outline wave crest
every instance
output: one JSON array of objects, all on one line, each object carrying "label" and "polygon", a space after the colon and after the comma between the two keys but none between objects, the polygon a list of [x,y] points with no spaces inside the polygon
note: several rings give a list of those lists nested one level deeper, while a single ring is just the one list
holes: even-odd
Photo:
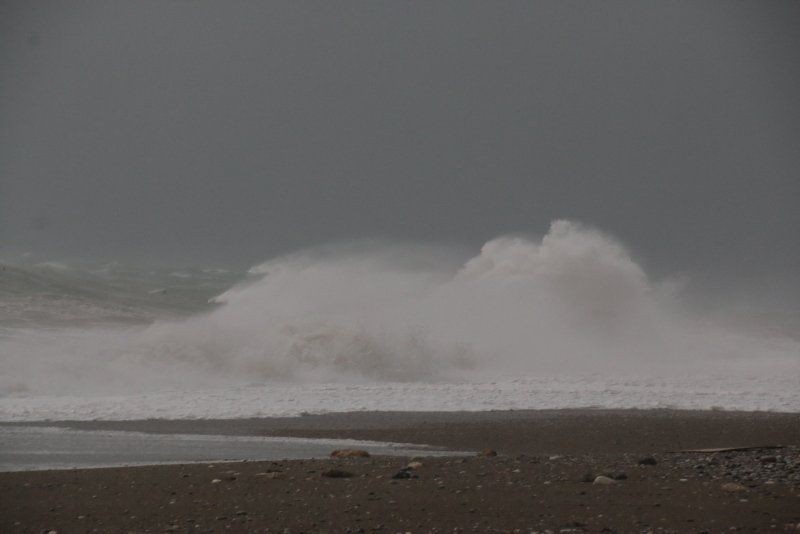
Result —
[{"label": "wave crest", "polygon": [[[0,387],[52,391],[95,390],[118,391],[279,380],[312,381],[426,381],[521,374],[620,373],[657,374],[704,371],[730,373],[732,363],[751,369],[798,369],[798,344],[790,340],[746,336],[700,322],[678,302],[673,284],[651,281],[624,246],[605,233],[560,219],[541,240],[509,235],[488,241],[475,257],[465,259],[456,252],[440,247],[378,244],[358,244],[309,250],[274,259],[250,270],[258,279],[239,284],[216,298],[217,309],[181,320],[161,320],[146,328],[74,334],[71,345],[54,338],[17,340],[15,356],[6,361]],[[60,368],[60,377],[41,378]]]}]

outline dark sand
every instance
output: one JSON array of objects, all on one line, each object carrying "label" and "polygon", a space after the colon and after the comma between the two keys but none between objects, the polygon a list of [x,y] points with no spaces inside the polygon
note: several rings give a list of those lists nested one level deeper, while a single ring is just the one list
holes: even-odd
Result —
[{"label": "dark sand", "polygon": [[[734,528],[754,532],[800,530],[800,414],[626,410],[568,410],[465,413],[365,413],[228,421],[160,421],[63,423],[74,428],[349,438],[429,444],[460,450],[497,449],[498,457],[425,458],[412,479],[391,479],[409,459],[381,457],[344,460],[306,460],[190,465],[17,473],[0,473],[0,532],[40,532],[51,528],[60,532],[175,531],[321,531],[442,532],[465,531],[642,532],[729,532]],[[714,453],[673,453],[684,448],[779,445],[784,448]],[[583,481],[600,474],[628,477],[606,487]],[[353,473],[353,478],[328,478],[320,475],[333,467]],[[658,465],[637,465],[646,454],[654,456]],[[722,489],[725,483],[736,483],[735,492]]]}]

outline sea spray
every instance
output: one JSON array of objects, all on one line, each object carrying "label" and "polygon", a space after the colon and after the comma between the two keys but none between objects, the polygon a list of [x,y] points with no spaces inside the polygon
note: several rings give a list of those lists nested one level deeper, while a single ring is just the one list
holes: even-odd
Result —
[{"label": "sea spray", "polygon": [[417,382],[488,380],[511,376],[621,375],[656,376],[702,373],[755,375],[797,373],[800,357],[797,341],[744,334],[709,326],[680,304],[680,287],[665,281],[652,281],[622,245],[605,233],[560,219],[542,239],[508,235],[489,241],[470,259],[449,248],[368,242],[312,249],[277,258],[251,269],[251,277],[215,298],[216,308],[181,319],[158,319],[148,326],[104,327],[20,331],[0,341],[2,354],[0,390],[7,394],[121,394],[144,391],[201,389],[248,383]]}]

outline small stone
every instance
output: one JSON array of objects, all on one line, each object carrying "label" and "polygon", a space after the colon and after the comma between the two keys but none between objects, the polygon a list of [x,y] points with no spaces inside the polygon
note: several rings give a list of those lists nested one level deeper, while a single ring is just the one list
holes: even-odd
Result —
[{"label": "small stone", "polygon": [[363,450],[355,449],[344,449],[340,450],[335,450],[330,453],[331,458],[350,458],[354,457],[367,458],[371,456],[367,451]]},{"label": "small stone", "polygon": [[407,466],[408,469],[412,469],[412,470],[421,468],[423,465],[421,462],[417,461],[411,461]]},{"label": "small stone", "polygon": [[613,479],[609,477],[603,475],[599,475],[601,476],[598,476],[594,479],[593,484],[598,485],[608,485],[617,484],[616,480]]},{"label": "small stone", "polygon": [[657,465],[657,460],[652,456],[647,456],[638,460],[638,464],[640,465],[644,465],[649,466]]},{"label": "small stone", "polygon": [[320,475],[328,478],[350,478],[356,476],[352,472],[336,469],[331,469],[324,472]]},{"label": "small stone", "polygon": [[726,483],[721,486],[721,490],[728,492],[737,492],[746,491],[746,487],[740,484],[734,483]]},{"label": "small stone", "polygon": [[399,471],[392,476],[392,479],[408,479],[412,478],[412,475],[409,468],[404,468]]},{"label": "small stone", "polygon": [[211,483],[214,484],[221,483],[222,481],[221,479],[215,478],[216,479],[212,479]]},{"label": "small stone", "polygon": [[286,477],[284,473],[276,471],[271,471],[267,472],[257,473],[255,476],[263,477],[269,479],[285,479]]}]

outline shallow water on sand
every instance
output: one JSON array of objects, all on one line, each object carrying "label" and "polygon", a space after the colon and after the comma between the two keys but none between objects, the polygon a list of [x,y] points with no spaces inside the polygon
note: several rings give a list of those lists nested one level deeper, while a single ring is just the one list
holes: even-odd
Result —
[{"label": "shallow water on sand", "polygon": [[340,448],[360,448],[376,455],[407,456],[428,456],[451,455],[455,453],[418,445],[349,440],[174,434],[153,434],[124,431],[87,431],[48,427],[0,426],[0,471],[16,471],[106,467],[176,463],[232,461],[239,460],[272,460],[321,458],[328,457],[331,451]]}]

